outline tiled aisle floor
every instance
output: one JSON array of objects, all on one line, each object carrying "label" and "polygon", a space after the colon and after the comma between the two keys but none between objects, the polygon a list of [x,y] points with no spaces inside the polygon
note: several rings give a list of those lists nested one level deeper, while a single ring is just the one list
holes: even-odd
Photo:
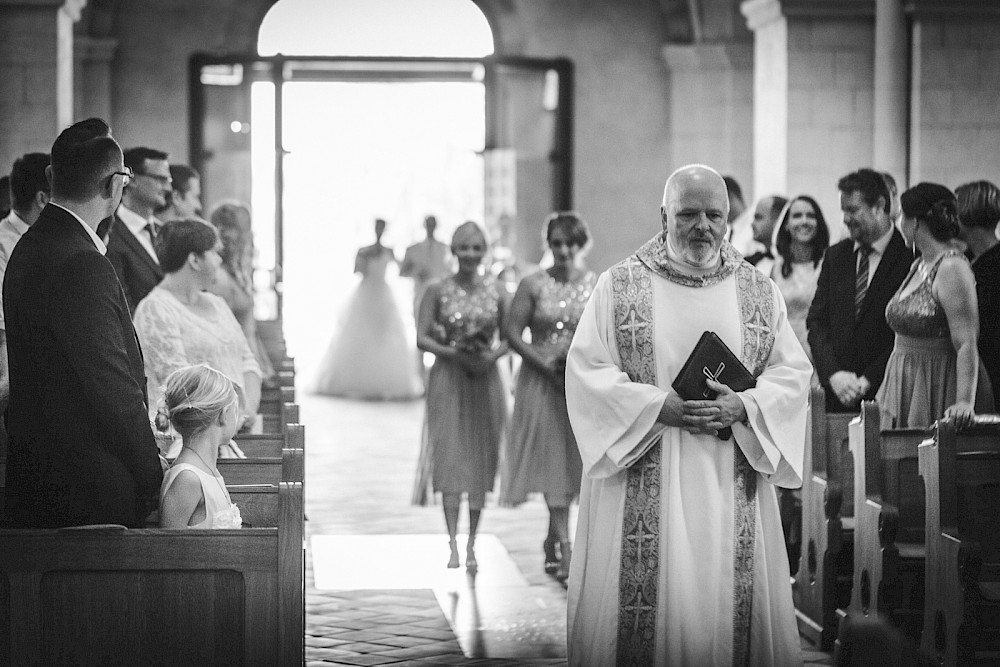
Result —
[{"label": "tiled aisle floor", "polygon": [[[306,427],[307,600],[306,655],[307,665],[565,665],[565,588],[542,571],[541,543],[547,526],[547,512],[540,498],[513,510],[488,505],[483,514],[477,551],[480,572],[473,578],[464,569],[446,570],[447,541],[441,507],[415,507],[409,504],[423,412],[423,402],[369,403],[314,396],[298,391],[302,420]],[[803,640],[806,665],[832,664],[832,659]],[[463,515],[460,532],[467,527]]]}]

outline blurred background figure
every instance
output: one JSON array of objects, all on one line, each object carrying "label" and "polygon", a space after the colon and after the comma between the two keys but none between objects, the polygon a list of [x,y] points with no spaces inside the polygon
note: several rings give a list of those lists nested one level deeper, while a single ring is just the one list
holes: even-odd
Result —
[{"label": "blurred background figure", "polygon": [[778,287],[786,303],[789,323],[807,354],[813,360],[807,338],[806,318],[816,290],[822,262],[830,239],[829,229],[818,203],[810,196],[798,195],[786,206],[781,215],[775,243],[776,256],[770,275]]},{"label": "blurred background figure", "polygon": [[[773,251],[774,233],[778,220],[787,202],[786,198],[780,195],[770,195],[759,200],[753,214],[752,229],[754,243],[752,252],[745,256],[748,261],[762,270],[765,274],[769,274],[774,257]],[[760,264],[764,260],[769,260],[764,264]]]},{"label": "blurred background figure", "polygon": [[0,177],[0,217],[5,217],[11,211],[10,176],[5,175],[5,176]]},{"label": "blurred background figure", "polygon": [[410,246],[406,250],[399,271],[401,277],[413,278],[414,284],[413,297],[414,319],[418,317],[420,301],[429,284],[450,274],[451,270],[451,255],[448,245],[436,239],[435,234],[438,225],[436,217],[428,214],[424,219],[425,239]]},{"label": "blurred background figure", "polygon": [[1000,247],[996,233],[1000,220],[1000,189],[990,181],[977,181],[959,186],[956,190],[961,239],[967,244],[967,253],[972,257],[972,268],[975,278],[979,312],[979,332],[978,345],[981,360],[990,379],[994,395],[994,410],[1000,413],[1000,327]]},{"label": "blurred background figure", "polygon": [[[510,444],[501,472],[501,505],[515,506],[526,501],[528,493],[543,492],[550,516],[547,535],[543,543],[545,571],[563,582],[568,578],[571,553],[569,530],[569,506],[579,494],[582,461],[567,413],[564,383],[566,358],[576,326],[592,292],[596,277],[582,265],[583,252],[589,242],[589,229],[576,212],[556,212],[547,217],[544,227],[546,244],[552,255],[553,265],[524,278],[518,287],[504,329],[506,339],[523,360],[517,380]],[[523,335],[526,328],[530,329],[530,341],[525,341]]]},{"label": "blurred background figure", "polygon": [[397,265],[393,251],[380,242],[387,226],[385,220],[375,219],[375,243],[357,250],[354,271],[363,277],[348,301],[332,340],[320,365],[314,389],[319,394],[371,400],[396,400],[417,398],[423,393],[422,379],[416,363],[416,350],[407,330],[406,324],[386,275],[390,266]]},{"label": "blurred background figure", "polygon": [[275,377],[275,371],[257,330],[254,306],[253,277],[253,241],[250,210],[244,203],[233,201],[226,201],[218,204],[211,212],[210,221],[218,232],[222,245],[221,253],[222,263],[216,282],[208,289],[225,300],[242,329],[261,370],[264,382],[271,382]]},{"label": "blurred background figure", "polygon": [[727,239],[739,252],[745,256],[752,251],[753,243],[752,216],[747,210],[741,186],[733,176],[727,175],[722,178],[726,183],[730,209],[728,221],[728,232]]},{"label": "blurred background figure", "polygon": [[158,219],[164,222],[177,219],[201,218],[202,214],[200,175],[195,169],[187,165],[179,164],[171,164],[169,168],[172,181],[170,194],[166,198],[167,204],[156,212]]},{"label": "blurred background figure", "polygon": [[496,361],[507,352],[507,344],[500,339],[499,333],[506,309],[505,292],[492,276],[482,274],[481,267],[488,248],[484,232],[475,223],[465,222],[453,234],[451,250],[459,265],[455,274],[429,286],[422,303],[417,329],[417,343],[419,348],[436,356],[428,378],[424,429],[413,498],[414,504],[427,505],[435,492],[441,492],[450,548],[449,568],[458,568],[460,563],[457,541],[457,529],[462,496],[467,495],[469,518],[466,563],[467,570],[474,573],[478,567],[474,546],[486,494],[493,490],[498,466],[499,452],[508,430],[508,418],[505,392]]}]

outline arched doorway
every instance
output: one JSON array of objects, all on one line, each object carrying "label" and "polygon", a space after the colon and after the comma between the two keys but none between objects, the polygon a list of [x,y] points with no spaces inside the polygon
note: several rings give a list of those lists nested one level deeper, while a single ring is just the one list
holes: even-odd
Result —
[{"label": "arched doorway", "polygon": [[442,222],[439,237],[447,241],[452,228],[467,218],[493,226],[506,219],[514,233],[519,221],[530,221],[530,231],[516,235],[526,258],[535,259],[540,251],[535,228],[548,210],[571,206],[572,123],[572,65],[566,61],[489,56],[493,44],[486,19],[471,0],[431,0],[415,4],[406,0],[282,0],[266,15],[260,30],[260,56],[196,56],[192,62],[192,159],[202,170],[207,202],[231,196],[252,202],[258,248],[256,280],[260,319],[282,318],[290,352],[307,367],[310,358],[318,356],[336,324],[337,301],[350,289],[354,253],[360,245],[372,243],[372,219],[382,216],[390,221],[386,240],[400,255],[406,245],[419,239],[423,215],[435,214]]}]

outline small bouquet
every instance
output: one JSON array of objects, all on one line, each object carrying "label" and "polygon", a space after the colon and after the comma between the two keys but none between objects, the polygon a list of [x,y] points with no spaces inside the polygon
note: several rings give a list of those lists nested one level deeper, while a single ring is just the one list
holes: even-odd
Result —
[{"label": "small bouquet", "polygon": [[492,348],[493,341],[493,337],[480,329],[479,331],[467,333],[455,342],[455,347],[463,352],[471,354],[481,354],[488,351]]}]

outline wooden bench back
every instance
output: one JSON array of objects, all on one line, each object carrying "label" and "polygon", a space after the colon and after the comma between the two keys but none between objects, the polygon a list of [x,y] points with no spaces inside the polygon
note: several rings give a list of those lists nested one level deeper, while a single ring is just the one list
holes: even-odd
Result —
[{"label": "wooden bench back", "polygon": [[840,516],[845,517],[853,517],[852,503],[854,482],[853,467],[848,444],[848,424],[857,415],[850,413],[827,413],[824,389],[814,386],[811,392],[811,418],[812,428],[811,439],[812,473],[825,479],[829,488],[829,494],[847,502],[841,502]]},{"label": "wooden bench back", "polygon": [[280,500],[278,527],[236,530],[128,530],[122,527],[45,530],[0,530],[0,665],[101,665],[178,664],[258,665],[303,664],[304,572],[302,565],[302,484],[282,483],[274,496]]}]

